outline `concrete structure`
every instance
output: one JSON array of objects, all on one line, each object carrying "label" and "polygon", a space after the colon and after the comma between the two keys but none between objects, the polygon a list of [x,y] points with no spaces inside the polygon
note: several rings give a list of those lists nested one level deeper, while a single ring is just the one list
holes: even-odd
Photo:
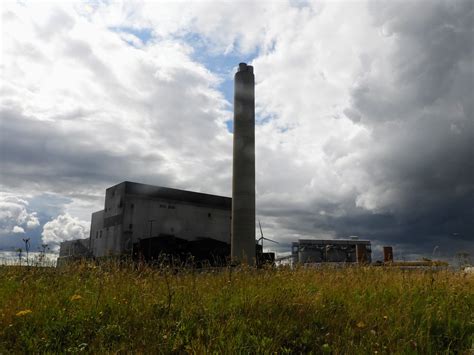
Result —
[{"label": "concrete structure", "polygon": [[232,261],[243,262],[249,265],[254,265],[256,256],[255,239],[255,127],[255,85],[253,67],[240,62],[238,71],[235,75],[234,90],[234,127],[233,160],[232,201],[232,236],[231,249]]},{"label": "concrete structure", "polygon": [[80,239],[65,241],[60,243],[60,251],[57,265],[60,266],[64,263],[69,261],[76,260],[82,258],[87,258],[91,257],[91,253],[89,247],[89,239],[88,238],[84,239]]},{"label": "concrete structure", "polygon": [[356,249],[356,262],[360,264],[367,264],[371,262],[371,258],[369,252],[369,250],[371,254],[370,246],[369,248],[366,243],[358,243],[355,245]]},{"label": "concrete structure", "polygon": [[311,263],[337,262],[340,263],[371,263],[371,245],[370,241],[362,240],[323,240],[302,239],[292,243],[292,252],[293,262],[302,264]]},{"label": "concrete structure", "polygon": [[393,256],[393,248],[390,246],[385,246],[383,247],[384,263],[392,262],[394,261]]},{"label": "concrete structure", "polygon": [[404,270],[423,269],[428,270],[442,270],[446,269],[449,265],[447,262],[439,260],[433,260],[425,258],[422,258],[422,260],[402,261],[398,261],[394,260],[393,253],[393,246],[384,246],[383,249],[384,259],[383,263],[379,261],[375,264],[377,265],[387,267],[393,267],[398,268]]},{"label": "concrete structure", "polygon": [[124,182],[106,190],[105,209],[92,214],[91,231],[88,247],[94,257],[131,255],[135,256],[137,252],[148,258],[153,258],[162,252],[182,255],[187,254],[207,258],[217,255],[221,257],[231,256],[233,261],[255,265],[257,253],[262,260],[270,256],[264,256],[261,250],[256,253],[255,232],[255,82],[252,66],[240,62],[238,71],[235,75],[234,96],[234,129],[232,199],[228,198],[128,182]]},{"label": "concrete structure", "polygon": [[231,198],[187,191],[130,182],[126,181],[106,189],[104,210],[99,211],[92,214],[90,237],[88,241],[88,246],[93,257],[118,256],[128,255],[148,259],[156,259],[161,253],[170,254],[184,259],[192,254],[198,260],[208,260],[212,263],[218,259],[226,259],[230,254],[230,234]]}]

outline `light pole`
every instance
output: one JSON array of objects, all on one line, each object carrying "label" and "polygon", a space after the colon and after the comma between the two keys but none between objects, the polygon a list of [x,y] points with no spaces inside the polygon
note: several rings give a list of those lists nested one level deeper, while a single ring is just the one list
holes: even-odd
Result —
[{"label": "light pole", "polygon": [[29,265],[29,250],[30,242],[30,238],[24,238],[22,239],[25,244],[26,257],[27,265]]},{"label": "light pole", "polygon": [[152,228],[153,222],[157,221],[153,219],[147,221],[150,223],[150,239],[152,236]]}]

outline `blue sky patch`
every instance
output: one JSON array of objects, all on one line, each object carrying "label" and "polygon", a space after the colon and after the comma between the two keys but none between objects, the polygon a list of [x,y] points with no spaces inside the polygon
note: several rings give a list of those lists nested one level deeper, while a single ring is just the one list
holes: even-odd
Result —
[{"label": "blue sky patch", "polygon": [[[110,30],[120,33],[121,32],[129,33],[137,37],[138,38],[145,44],[152,38],[152,29],[148,28],[140,28],[142,29],[127,27],[110,27]],[[134,44],[127,41],[127,43],[128,43],[133,46]]]},{"label": "blue sky patch", "polygon": [[[210,49],[210,45],[208,40],[202,36],[196,33],[189,33],[182,38],[186,43],[194,48],[193,59],[194,60],[202,64],[208,69],[219,76],[222,80],[217,89],[223,93],[224,97],[230,104],[230,111],[233,111],[233,97],[234,89],[233,76],[240,62],[250,63],[258,54],[257,49],[247,54],[238,53],[237,51],[233,50],[227,54]],[[227,128],[229,132],[233,133],[233,117],[229,117],[228,121],[226,121]]]}]

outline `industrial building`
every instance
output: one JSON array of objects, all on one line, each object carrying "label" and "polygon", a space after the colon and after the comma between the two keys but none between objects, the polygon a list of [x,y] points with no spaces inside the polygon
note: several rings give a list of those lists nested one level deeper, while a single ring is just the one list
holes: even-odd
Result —
[{"label": "industrial building", "polygon": [[[255,238],[256,217],[255,200],[255,80],[253,67],[244,63],[240,63],[234,78],[234,116],[232,198],[137,183],[125,181],[106,190],[104,209],[92,214],[90,236],[88,240],[69,241],[62,243],[58,263],[79,257],[91,257],[95,258],[128,256],[148,260],[156,260],[164,255],[172,256],[181,260],[187,260],[191,257],[196,262],[204,261],[220,265],[228,262],[252,265],[268,262],[274,263],[274,253],[263,253],[262,246],[257,244]],[[369,241],[355,240],[317,240],[301,239],[292,244],[292,252],[291,257],[294,263],[321,263],[325,262],[354,263],[371,263],[371,245]]]},{"label": "industrial building", "polygon": [[[207,260],[212,263],[224,261],[230,254],[231,198],[125,181],[119,184],[106,189],[104,209],[92,214],[90,234],[86,248],[94,258],[129,255],[134,258],[139,257],[149,260],[155,259],[164,254],[171,255],[184,259],[191,255],[197,260]],[[70,256],[77,248],[70,249],[73,241],[61,243],[60,259]]]},{"label": "industrial building", "polygon": [[325,263],[329,262],[336,263],[371,263],[371,242],[366,240],[349,239],[345,240],[327,240],[305,239],[299,239],[298,241],[292,243],[292,252],[291,256],[294,263],[308,264],[313,263]]},{"label": "industrial building", "polygon": [[[255,243],[255,81],[253,67],[244,63],[240,63],[234,79],[234,117],[232,198],[128,182],[107,188],[104,209],[92,214],[91,228],[88,249],[93,257],[120,256],[128,255],[148,259],[154,259],[164,254],[177,256],[182,259],[192,255],[195,260],[206,260],[221,263],[230,257],[232,262],[253,265],[260,260],[274,260],[274,253],[263,253],[262,247]],[[61,248],[62,254],[60,258],[74,257],[74,249],[67,243],[62,243]]]},{"label": "industrial building", "polygon": [[64,263],[75,260],[83,258],[89,258],[92,256],[89,247],[89,238],[84,239],[80,239],[72,240],[65,241],[60,244],[60,248],[59,257],[57,263],[59,266]]}]

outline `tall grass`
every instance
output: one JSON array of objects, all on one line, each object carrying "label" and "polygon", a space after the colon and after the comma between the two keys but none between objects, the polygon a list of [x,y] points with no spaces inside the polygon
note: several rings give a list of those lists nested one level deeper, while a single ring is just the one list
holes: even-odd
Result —
[{"label": "tall grass", "polygon": [[0,353],[35,352],[127,352],[150,353],[186,352],[195,353],[309,353],[359,354],[410,353],[470,353],[474,340],[474,279],[469,275],[447,271],[408,271],[371,267],[304,269],[291,270],[287,268],[256,270],[244,269],[180,270],[108,263],[99,266],[79,264],[64,268],[0,267]]}]

